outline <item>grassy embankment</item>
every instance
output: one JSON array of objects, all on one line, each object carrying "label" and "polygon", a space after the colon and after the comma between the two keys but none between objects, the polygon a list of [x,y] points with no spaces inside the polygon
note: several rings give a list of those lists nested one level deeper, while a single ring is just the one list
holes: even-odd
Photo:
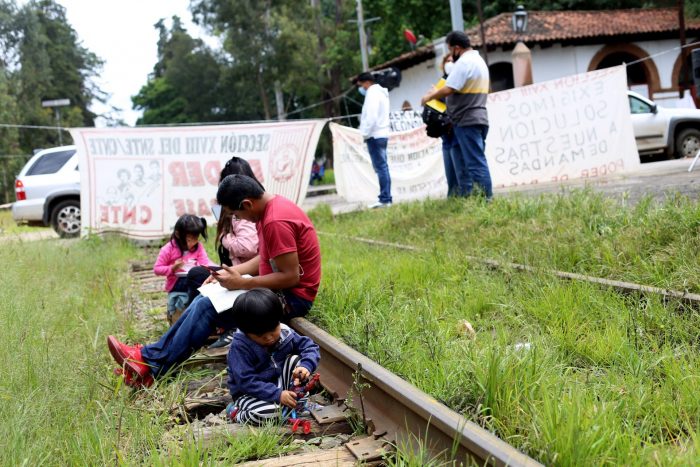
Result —
[{"label": "grassy embankment", "polygon": [[[564,197],[496,199],[489,207],[473,200],[432,201],[333,218],[322,208],[313,213],[318,230],[398,241],[428,247],[429,253],[415,253],[364,245],[333,236],[322,236],[324,279],[312,318],[357,348],[547,464],[690,464],[700,455],[697,337],[700,331],[697,311],[651,297],[624,296],[586,284],[565,282],[543,275],[491,271],[463,260],[464,253],[697,291],[700,213],[697,204],[676,199],[657,207],[647,202],[625,209],[588,193]],[[222,460],[230,463],[285,447],[272,434],[203,450],[187,439],[180,450],[162,440],[172,421],[167,408],[183,396],[172,382],[136,395],[120,387],[104,344],[106,334],[113,333],[136,340],[149,337],[136,328],[127,306],[127,262],[138,253],[124,241],[83,240],[4,244],[0,252],[0,261],[7,265],[0,297],[0,375],[1,465],[138,463],[194,465]],[[472,322],[478,334],[473,341],[458,328],[462,318]]]},{"label": "grassy embankment", "polygon": [[[627,296],[586,283],[561,281],[545,274],[492,271],[463,259],[467,254],[699,292],[700,269],[700,207],[680,197],[659,205],[644,201],[631,209],[586,192],[564,197],[496,199],[490,206],[474,200],[431,201],[333,218],[324,208],[312,213],[319,231],[354,235],[423,246],[426,254],[368,245],[331,235],[321,235],[325,269],[321,292],[312,316],[327,330],[544,463],[557,465],[632,464],[689,465],[700,457],[700,397],[696,387],[700,372],[698,311],[674,302],[664,303],[657,297]],[[459,321],[468,320],[477,331],[472,340]]]},{"label": "grassy embankment", "polygon": [[12,218],[12,214],[10,209],[0,210],[0,235],[8,235],[32,232],[45,232],[51,230],[50,227],[30,227],[26,225],[18,225]]},{"label": "grassy embankment", "polygon": [[121,380],[111,372],[114,367],[105,345],[106,334],[114,333],[138,341],[156,336],[145,336],[135,324],[127,279],[127,262],[140,252],[124,241],[91,239],[66,241],[4,242],[0,251],[0,263],[5,265],[0,292],[0,431],[0,465],[100,465],[115,464],[138,465],[201,465],[219,461],[232,464],[245,459],[261,457],[286,450],[288,443],[270,432],[240,438],[227,445],[224,440],[205,450],[190,439],[179,441],[165,434],[174,424],[168,409],[185,396],[179,385],[169,382],[148,392],[135,394],[121,385]]}]

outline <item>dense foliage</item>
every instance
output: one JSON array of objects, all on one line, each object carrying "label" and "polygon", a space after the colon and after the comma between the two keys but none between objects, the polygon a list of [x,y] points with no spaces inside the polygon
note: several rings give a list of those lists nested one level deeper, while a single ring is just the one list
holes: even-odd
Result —
[{"label": "dense foliage", "polygon": [[[0,120],[4,123],[18,123],[24,125],[51,126],[56,124],[53,109],[41,107],[42,100],[68,98],[71,105],[61,110],[62,126],[92,126],[96,117],[87,107],[95,100],[104,100],[104,95],[90,80],[99,72],[102,62],[98,57],[81,45],[75,30],[68,24],[65,9],[53,0],[33,0],[21,6],[16,1],[4,0],[0,2]],[[0,139],[0,154],[15,154],[58,144],[57,132],[21,130],[4,130]]]},{"label": "dense foliage", "polygon": [[[95,100],[105,100],[105,95],[93,83],[91,79],[98,74],[102,63],[98,57],[81,45],[77,34],[67,21],[65,9],[53,0],[33,0],[26,3],[13,0],[0,0],[0,123],[4,125],[57,126],[56,116],[52,109],[42,107],[42,100],[59,99],[70,99],[70,106],[61,108],[61,126],[93,126],[96,115],[89,110],[89,105]],[[14,200],[13,184],[15,175],[27,160],[26,156],[36,149],[57,146],[59,142],[58,132],[53,130],[9,127],[0,127],[0,204]],[[62,132],[63,144],[69,144],[71,140],[68,132]]]}]

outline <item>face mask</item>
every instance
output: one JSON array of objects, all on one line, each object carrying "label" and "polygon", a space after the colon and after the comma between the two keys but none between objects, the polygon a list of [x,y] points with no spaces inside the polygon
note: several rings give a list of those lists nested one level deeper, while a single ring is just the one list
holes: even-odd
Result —
[{"label": "face mask", "polygon": [[454,63],[452,62],[446,62],[444,66],[444,73],[447,75],[449,75],[453,69],[454,67]]},{"label": "face mask", "polygon": [[453,62],[456,62],[460,57],[460,55],[456,52],[455,52],[452,54]]},{"label": "face mask", "polygon": [[358,91],[362,96],[366,96],[367,91],[364,87],[360,87],[359,86]]}]

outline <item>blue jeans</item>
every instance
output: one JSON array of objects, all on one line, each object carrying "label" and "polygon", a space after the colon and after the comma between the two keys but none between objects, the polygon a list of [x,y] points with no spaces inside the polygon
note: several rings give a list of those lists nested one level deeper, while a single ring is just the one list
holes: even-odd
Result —
[{"label": "blue jeans", "polygon": [[492,198],[492,185],[490,173],[485,154],[485,141],[488,131],[488,126],[482,125],[453,127],[454,134],[458,144],[459,150],[457,154],[462,157],[454,157],[454,162],[458,184],[460,189],[459,196],[470,196],[472,189],[472,182],[480,185],[487,199]]},{"label": "blue jeans", "polygon": [[313,304],[313,302],[303,299],[285,290],[283,293],[285,301],[289,309],[288,314],[284,317],[284,321],[287,321],[293,318],[298,317],[302,317],[306,315],[310,309]]},{"label": "blue jeans", "polygon": [[[206,343],[208,338],[218,326],[226,330],[236,327],[231,310],[218,313],[207,297],[199,295],[192,302],[175,324],[155,343],[144,346],[141,350],[143,361],[151,367],[151,372],[155,378],[164,375],[172,368],[188,359],[192,354]],[[305,316],[312,303],[296,297],[301,302],[306,302],[304,309],[296,309],[301,305],[288,298],[288,303],[292,310],[290,315]],[[285,291],[285,297],[289,295],[294,296]]]},{"label": "blue jeans", "polygon": [[381,203],[392,203],[391,188],[391,180],[387,160],[387,150],[388,138],[369,138],[366,141],[373,167],[378,177],[380,189],[380,193],[378,198]]},{"label": "blue jeans", "polygon": [[457,196],[459,192],[459,185],[456,174],[456,171],[453,159],[455,156],[454,152],[459,150],[453,131],[451,131],[442,137],[443,164],[444,162],[445,174],[448,188],[447,197]]}]

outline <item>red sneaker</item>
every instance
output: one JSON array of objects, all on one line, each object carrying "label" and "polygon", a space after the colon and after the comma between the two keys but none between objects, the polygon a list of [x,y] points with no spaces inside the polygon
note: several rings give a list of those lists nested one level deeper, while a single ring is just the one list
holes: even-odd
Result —
[{"label": "red sneaker", "polygon": [[150,374],[150,367],[145,363],[143,361],[141,354],[141,345],[131,346],[122,343],[113,336],[108,336],[107,340],[109,351],[117,363],[125,369],[127,369],[136,374],[142,379],[146,379],[150,377],[152,385],[152,378]]},{"label": "red sneaker", "polygon": [[153,378],[150,374],[143,378],[142,378],[136,373],[127,368],[125,372],[124,368],[114,368],[114,374],[120,376],[124,376],[124,380],[126,385],[137,389],[143,387],[150,387],[154,382]]}]

